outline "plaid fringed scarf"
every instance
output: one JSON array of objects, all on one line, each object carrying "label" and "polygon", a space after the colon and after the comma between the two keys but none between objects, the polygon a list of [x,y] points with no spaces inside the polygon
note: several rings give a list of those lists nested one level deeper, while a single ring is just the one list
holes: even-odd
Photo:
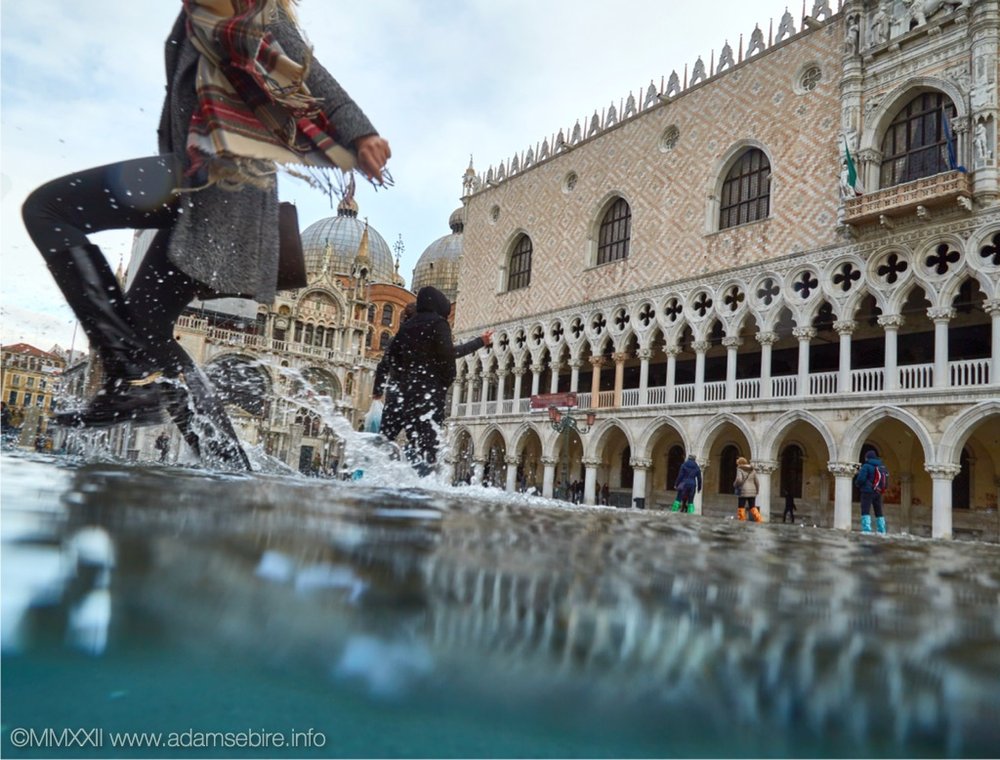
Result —
[{"label": "plaid fringed scarf", "polygon": [[291,169],[286,170],[316,184],[325,184],[328,191],[334,185],[327,172],[342,182],[341,174],[354,168],[354,155],[334,141],[335,130],[304,83],[310,60],[299,63],[291,60],[264,27],[277,9],[275,0],[183,0],[188,19],[188,34],[200,56],[197,77],[198,104],[189,127],[187,149],[190,162],[189,179],[196,187],[215,184],[227,189],[238,189],[248,183],[263,188],[272,185],[277,166],[304,165],[311,177]]}]

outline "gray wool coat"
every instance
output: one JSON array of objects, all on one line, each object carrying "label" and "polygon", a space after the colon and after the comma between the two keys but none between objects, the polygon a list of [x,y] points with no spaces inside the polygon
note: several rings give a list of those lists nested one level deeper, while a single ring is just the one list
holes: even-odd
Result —
[{"label": "gray wool coat", "polygon": [[[182,194],[177,220],[172,228],[168,256],[178,268],[201,284],[200,297],[239,296],[254,299],[261,303],[270,303],[275,297],[279,249],[277,184],[266,190],[250,186],[234,191],[212,186],[202,190]],[[198,55],[186,32],[186,14],[181,11],[166,42],[166,93],[158,134],[160,155],[173,154],[187,169],[186,142],[189,122],[197,105],[196,82]],[[371,122],[331,75],[313,58],[306,82],[312,95],[322,99],[324,111],[335,126],[337,142],[353,150],[353,142],[362,136],[378,134]],[[305,61],[307,46],[293,23],[282,13],[266,28],[293,60]]]}]

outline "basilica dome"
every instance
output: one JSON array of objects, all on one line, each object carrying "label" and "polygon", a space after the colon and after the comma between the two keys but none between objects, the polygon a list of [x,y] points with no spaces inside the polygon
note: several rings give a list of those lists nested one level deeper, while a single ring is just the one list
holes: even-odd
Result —
[{"label": "basilica dome", "polygon": [[416,292],[423,286],[433,286],[446,295],[450,301],[454,302],[457,292],[459,264],[463,248],[464,208],[459,208],[450,216],[449,223],[452,233],[438,239],[429,245],[418,260],[413,271],[411,291]]},{"label": "basilica dome", "polygon": [[[309,274],[317,274],[325,271],[334,274],[350,274],[365,228],[365,222],[358,219],[358,205],[352,198],[339,203],[336,216],[322,219],[310,225],[301,234],[306,269]],[[370,278],[372,282],[394,283],[397,277],[392,252],[383,237],[370,224],[368,230],[369,240]]]}]

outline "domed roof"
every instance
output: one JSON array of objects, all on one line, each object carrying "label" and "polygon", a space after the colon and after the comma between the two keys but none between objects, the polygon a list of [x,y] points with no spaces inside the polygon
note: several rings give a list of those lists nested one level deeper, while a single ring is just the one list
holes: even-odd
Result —
[{"label": "domed roof", "polygon": [[[325,271],[336,274],[349,274],[358,251],[366,224],[357,218],[358,206],[352,199],[339,203],[337,215],[317,221],[305,229],[301,234],[306,269],[309,274],[316,274]],[[370,261],[370,279],[374,282],[393,283],[395,276],[395,268],[392,254],[385,240],[374,228],[368,225],[368,254]]]},{"label": "domed roof", "polygon": [[459,208],[450,216],[449,223],[453,233],[442,237],[430,244],[420,257],[413,271],[411,290],[417,293],[423,286],[434,286],[454,302],[457,293],[458,269],[463,247],[464,208]]}]

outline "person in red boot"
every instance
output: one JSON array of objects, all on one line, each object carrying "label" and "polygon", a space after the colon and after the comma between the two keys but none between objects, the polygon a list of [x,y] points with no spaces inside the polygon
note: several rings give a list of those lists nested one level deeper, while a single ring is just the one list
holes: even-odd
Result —
[{"label": "person in red boot", "polygon": [[761,523],[763,519],[755,502],[759,487],[756,473],[751,463],[745,457],[738,457],[737,462],[737,472],[734,484],[734,489],[738,497],[737,519],[743,521],[747,519],[747,511],[752,520]]},{"label": "person in red boot", "polygon": [[[320,175],[359,168],[373,183],[385,184],[389,146],[336,81],[315,60],[297,28],[291,0],[186,0],[166,42],[167,91],[159,129],[159,154],[74,173],[43,185],[30,195],[21,210],[26,228],[101,360],[107,380],[97,397],[82,411],[60,417],[59,422],[80,427],[99,427],[126,421],[157,422],[165,407],[192,448],[210,463],[233,469],[250,469],[248,459],[211,384],[173,337],[173,324],[192,298],[243,297],[270,304],[276,291],[279,252],[277,167],[291,164]],[[141,262],[128,293],[123,294],[102,252],[86,236],[93,232],[124,228],[158,230]]]}]

